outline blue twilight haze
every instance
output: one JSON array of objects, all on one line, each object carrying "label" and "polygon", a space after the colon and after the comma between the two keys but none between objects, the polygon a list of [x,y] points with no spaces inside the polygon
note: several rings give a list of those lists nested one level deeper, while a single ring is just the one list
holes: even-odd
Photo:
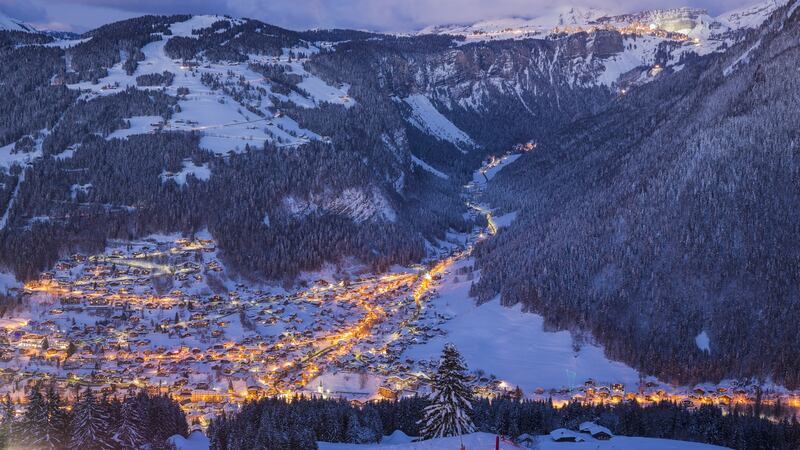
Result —
[{"label": "blue twilight haze", "polygon": [[[553,0],[296,0],[0,0],[0,12],[32,24],[39,28],[81,32],[109,22],[144,14],[169,14],[180,13],[203,14],[223,14],[255,18],[266,22],[293,29],[322,28],[353,28],[383,31],[411,31],[430,25],[450,23],[471,23],[479,20],[513,16],[531,17],[565,4]],[[631,12],[646,9],[685,6],[704,8],[714,14],[757,2],[751,0],[575,0],[567,4],[583,7],[594,7],[613,12]]]}]

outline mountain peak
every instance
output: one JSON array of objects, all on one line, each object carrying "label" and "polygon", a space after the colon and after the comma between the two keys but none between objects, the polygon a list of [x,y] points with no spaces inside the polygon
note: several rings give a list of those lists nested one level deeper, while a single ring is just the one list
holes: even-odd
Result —
[{"label": "mountain peak", "polygon": [[12,18],[0,12],[0,31],[14,31],[29,32],[34,33],[38,31],[35,28],[17,19]]}]

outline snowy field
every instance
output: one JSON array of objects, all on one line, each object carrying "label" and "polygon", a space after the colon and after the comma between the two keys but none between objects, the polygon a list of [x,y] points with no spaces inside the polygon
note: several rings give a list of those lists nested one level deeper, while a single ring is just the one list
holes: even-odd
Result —
[{"label": "snowy field", "polygon": [[536,314],[521,312],[520,306],[509,308],[503,307],[497,298],[478,307],[468,294],[471,281],[464,276],[454,276],[459,266],[473,264],[469,258],[452,268],[439,289],[440,297],[433,300],[430,306],[440,313],[453,318],[441,326],[447,335],[433,338],[427,343],[409,348],[403,356],[417,360],[438,358],[445,343],[453,342],[465,358],[470,370],[482,369],[488,374],[493,374],[511,386],[519,386],[526,392],[531,392],[537,388],[547,389],[573,386],[591,378],[601,381],[621,383],[633,386],[639,381],[637,372],[624,364],[608,360],[600,347],[586,343],[576,350],[572,337],[568,331],[550,332],[544,330],[543,318]]},{"label": "snowy field", "polygon": [[[465,450],[495,450],[495,434],[483,433],[475,433],[461,437],[442,438],[416,442],[401,432],[397,431],[391,435],[385,437],[380,444],[364,444],[318,443],[320,450],[444,450],[448,449],[459,450],[463,442]],[[595,440],[587,436],[587,442],[569,443],[560,443],[552,441],[549,436],[538,436],[538,450],[723,450],[727,448],[707,444],[663,439],[617,436],[607,441]],[[170,440],[178,450],[209,450],[209,439],[200,432],[194,432],[187,438],[173,436]],[[524,450],[526,447],[501,442],[500,450]]]},{"label": "snowy field", "polygon": [[[538,450],[723,450],[724,447],[681,441],[646,438],[617,436],[607,441],[599,441],[588,437],[587,442],[573,443],[560,443],[552,441],[549,436],[539,436]],[[387,443],[358,445],[354,444],[341,444],[319,443],[319,450],[444,450],[449,449],[458,450],[463,442],[465,450],[495,450],[495,434],[481,433],[475,433],[460,437],[454,437],[415,442],[398,442],[394,439]],[[501,443],[501,450],[523,450],[525,447],[505,443]]]}]

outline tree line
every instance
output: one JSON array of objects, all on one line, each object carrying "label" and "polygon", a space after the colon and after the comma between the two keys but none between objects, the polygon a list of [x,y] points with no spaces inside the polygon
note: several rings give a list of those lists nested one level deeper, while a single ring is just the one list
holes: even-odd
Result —
[{"label": "tree line", "polygon": [[153,396],[143,392],[131,394],[122,399],[110,398],[104,395],[98,395],[88,388],[79,392],[74,402],[68,402],[60,396],[52,385],[34,385],[27,393],[25,406],[21,415],[15,413],[16,407],[8,395],[0,402],[0,449],[58,450],[75,449],[98,450],[138,450],[145,448],[156,450],[168,450],[175,447],[166,440],[173,435],[188,436],[188,427],[185,416],[176,402],[166,396]]}]

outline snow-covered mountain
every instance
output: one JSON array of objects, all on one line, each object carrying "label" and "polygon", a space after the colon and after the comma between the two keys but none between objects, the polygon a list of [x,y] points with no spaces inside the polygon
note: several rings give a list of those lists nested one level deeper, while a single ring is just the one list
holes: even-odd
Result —
[{"label": "snow-covered mountain", "polygon": [[419,34],[447,34],[463,36],[469,41],[486,40],[517,39],[547,36],[557,28],[574,27],[582,27],[610,14],[606,11],[594,8],[587,8],[563,6],[532,18],[514,17],[483,20],[472,24],[461,25],[457,24],[441,25],[427,27],[420,31]]},{"label": "snow-covered mountain", "polygon": [[[631,13],[617,14],[597,9],[563,6],[530,18],[504,18],[481,21],[473,24],[433,26],[421,30],[419,34],[455,35],[463,38],[465,43],[510,40],[543,39],[557,41],[584,33],[589,35],[589,41],[594,42],[598,33],[617,33],[623,43],[610,51],[598,52],[590,46],[580,56],[597,62],[600,70],[593,68],[581,78],[593,78],[590,82],[609,86],[616,85],[619,90],[650,80],[666,67],[682,67],[681,62],[684,56],[691,53],[701,55],[722,51],[742,40],[748,30],[758,27],[779,7],[785,4],[787,0],[767,0],[760,3],[711,17],[706,10],[688,7],[668,9],[657,9]],[[639,66],[651,66],[638,73],[624,76]]]},{"label": "snow-covered mountain", "polygon": [[0,31],[10,31],[33,32],[37,32],[37,30],[31,26],[26,24],[22,21],[12,18],[0,12]]},{"label": "snow-covered mountain", "polygon": [[703,9],[685,7],[681,8],[648,10],[632,13],[614,13],[600,9],[564,6],[527,18],[517,17],[491,19],[469,24],[455,24],[426,27],[418,34],[446,34],[463,36],[467,42],[476,41],[553,37],[563,33],[590,32],[601,28],[618,30],[627,34],[653,34],[680,41],[681,36],[665,36],[665,32],[684,35],[690,38],[715,41],[731,31],[758,27],[776,9],[785,4],[788,0],[767,0],[760,3],[726,12],[716,16],[711,16]]},{"label": "snow-covered mountain", "polygon": [[[674,100],[673,117],[690,117],[675,98],[692,91],[699,106],[717,77],[741,78],[763,52],[752,28],[780,4],[772,2],[711,18],[702,10],[684,8],[615,15],[605,11],[569,8],[541,18],[486,22],[457,30],[441,26],[423,34],[400,36],[339,30],[290,31],[255,20],[213,16],[146,16],[109,24],[69,41],[22,33],[5,33],[7,51],[0,51],[0,95],[11,108],[0,109],[0,264],[30,278],[53,264],[58,253],[76,241],[102,245],[105,239],[208,228],[233,269],[289,281],[300,272],[317,270],[325,263],[353,257],[379,271],[392,265],[418,262],[452,230],[468,230],[459,189],[477,163],[520,142],[549,143],[560,129],[579,134],[589,118],[604,117],[614,105],[624,105],[619,124],[647,114],[651,121],[608,138],[612,149],[620,136],[634,137],[663,123],[666,102]],[[589,283],[601,292],[621,275],[610,266]],[[590,147],[611,125],[596,132],[564,137]],[[757,98],[731,101],[733,115],[760,103]],[[705,66],[724,60],[721,70],[703,72]],[[575,157],[570,147],[559,162]],[[766,75],[753,73],[752,81],[760,83]],[[600,164],[592,160],[582,177]],[[700,327],[691,332],[693,349]],[[452,39],[453,31],[466,36],[464,40]],[[604,173],[591,192],[610,176]]]}]

